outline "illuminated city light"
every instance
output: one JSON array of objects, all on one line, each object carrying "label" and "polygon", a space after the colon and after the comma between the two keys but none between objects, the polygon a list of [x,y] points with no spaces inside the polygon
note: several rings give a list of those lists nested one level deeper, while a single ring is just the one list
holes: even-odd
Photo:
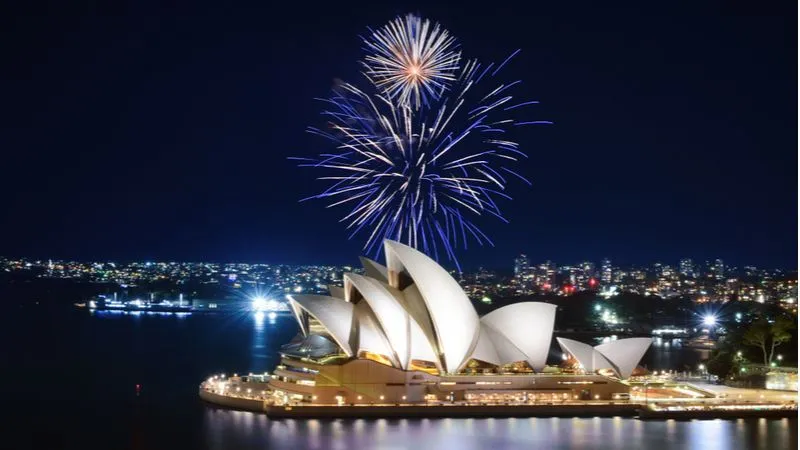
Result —
[{"label": "illuminated city light", "polygon": [[703,317],[703,324],[707,326],[714,327],[717,323],[717,317],[712,314],[708,314]]}]

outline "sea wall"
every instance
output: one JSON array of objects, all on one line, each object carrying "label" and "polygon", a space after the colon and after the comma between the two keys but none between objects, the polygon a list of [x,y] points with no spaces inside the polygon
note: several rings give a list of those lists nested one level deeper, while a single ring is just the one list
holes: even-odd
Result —
[{"label": "sea wall", "polygon": [[776,418],[783,417],[796,417],[797,409],[789,406],[779,409],[717,409],[682,411],[654,410],[637,403],[602,404],[503,405],[469,405],[455,404],[433,405],[345,405],[339,406],[329,405],[278,406],[268,404],[262,400],[220,395],[201,388],[198,393],[202,400],[220,406],[232,409],[266,413],[271,418],[443,418],[564,417],[637,417],[641,419],[659,420],[674,419],[680,420],[703,419],[728,419],[754,417]]},{"label": "sea wall", "polygon": [[239,410],[262,412],[266,411],[264,401],[260,400],[250,399],[238,397],[220,395],[201,388],[199,391],[199,395],[201,399],[207,402],[221,406]]},{"label": "sea wall", "polygon": [[626,404],[622,405],[503,405],[492,406],[472,405],[403,405],[339,406],[267,406],[265,410],[268,416],[275,418],[416,418],[427,417],[454,418],[549,417],[590,417],[635,416],[639,405]]}]

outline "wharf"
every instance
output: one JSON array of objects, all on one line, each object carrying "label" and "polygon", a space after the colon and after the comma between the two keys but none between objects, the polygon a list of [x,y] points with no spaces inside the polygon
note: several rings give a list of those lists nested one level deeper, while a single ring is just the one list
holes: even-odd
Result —
[{"label": "wharf", "polygon": [[357,405],[275,405],[269,398],[260,399],[216,394],[201,387],[199,393],[202,400],[215,405],[233,409],[264,413],[272,418],[295,418],[299,419],[324,418],[495,418],[522,417],[633,417],[649,420],[731,419],[753,417],[779,418],[784,417],[798,417],[796,404],[765,403],[760,405],[752,404],[698,405],[627,402],[570,402],[547,404],[391,404]]}]

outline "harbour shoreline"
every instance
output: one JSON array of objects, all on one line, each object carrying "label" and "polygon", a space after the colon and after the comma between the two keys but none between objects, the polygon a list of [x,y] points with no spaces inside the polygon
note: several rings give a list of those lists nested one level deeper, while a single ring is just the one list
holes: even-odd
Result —
[{"label": "harbour shoreline", "polygon": [[[608,404],[587,403],[506,405],[435,404],[337,405],[276,405],[266,400],[220,395],[202,388],[198,389],[201,400],[212,405],[229,409],[263,413],[272,418],[321,419],[367,418],[371,419],[388,418],[499,418],[524,417],[625,417],[643,420],[668,420],[762,418],[785,418],[797,417],[797,407],[791,407],[768,409],[759,409],[757,405],[749,405],[750,409],[709,409],[682,411],[663,409],[655,409],[650,405],[636,402]],[[776,406],[771,403],[760,406]]]}]

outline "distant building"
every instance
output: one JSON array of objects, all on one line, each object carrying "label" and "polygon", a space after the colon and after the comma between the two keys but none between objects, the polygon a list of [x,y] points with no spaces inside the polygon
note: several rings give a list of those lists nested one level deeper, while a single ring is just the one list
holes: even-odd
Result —
[{"label": "distant building", "polygon": [[613,270],[612,268],[610,259],[604,258],[601,264],[601,281],[606,284],[611,283],[612,279]]},{"label": "distant building", "polygon": [[714,276],[717,280],[721,280],[725,278],[725,265],[721,259],[716,259],[712,267],[712,272]]},{"label": "distant building", "polygon": [[534,285],[540,289],[540,290],[547,291],[551,290],[555,284],[555,278],[556,272],[554,264],[550,261],[546,261],[545,263],[540,264],[534,269],[533,278]]},{"label": "distant building", "polygon": [[694,264],[692,260],[688,258],[680,259],[679,268],[680,272],[682,276],[693,278],[695,277],[695,271]]},{"label": "distant building", "polygon": [[529,260],[525,254],[520,254],[514,261],[514,273],[515,277],[520,278],[524,275],[527,271],[529,267]]}]

